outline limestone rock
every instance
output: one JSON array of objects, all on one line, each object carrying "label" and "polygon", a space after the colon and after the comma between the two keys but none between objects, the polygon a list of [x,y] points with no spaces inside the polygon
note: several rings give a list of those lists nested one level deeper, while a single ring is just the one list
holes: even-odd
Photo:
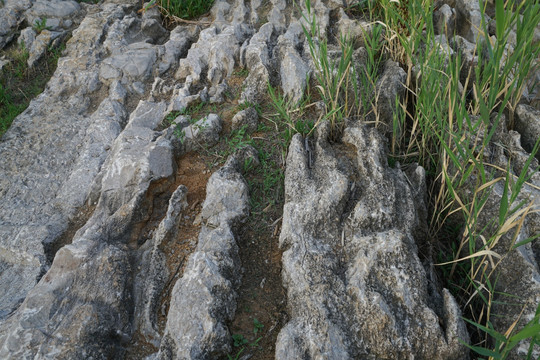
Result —
[{"label": "limestone rock", "polygon": [[403,69],[395,62],[388,60],[384,65],[383,71],[376,84],[376,91],[377,115],[382,123],[386,125],[386,131],[391,131],[392,127],[393,115],[395,110],[396,100],[402,98],[405,94],[405,84],[407,75]]},{"label": "limestone rock", "polygon": [[4,358],[49,356],[53,353],[60,357],[71,358],[95,357],[100,358],[123,356],[123,346],[129,338],[129,318],[131,299],[131,271],[127,256],[127,243],[144,213],[146,193],[152,181],[157,181],[173,176],[172,147],[164,136],[154,137],[153,129],[158,125],[155,115],[165,111],[165,104],[154,104],[141,102],[132,115],[125,129],[115,140],[111,150],[111,155],[105,163],[100,177],[100,195],[94,214],[84,226],[78,230],[71,244],[62,248],[56,255],[50,269],[30,292],[18,310],[0,329],[0,355]]},{"label": "limestone rock", "polygon": [[[46,88],[15,121],[0,141],[0,339],[0,359],[43,358],[85,359],[128,358],[144,344],[150,359],[219,359],[231,352],[231,334],[228,326],[234,318],[242,271],[236,238],[249,211],[248,187],[240,172],[247,158],[257,163],[258,152],[249,146],[236,152],[208,181],[206,199],[195,221],[201,227],[194,253],[188,254],[185,269],[172,275],[165,248],[179,239],[179,226],[187,224],[198,203],[187,205],[190,189],[180,183],[184,152],[195,152],[216,143],[230,111],[196,117],[180,115],[170,124],[173,110],[185,114],[194,103],[205,102],[248,107],[232,117],[232,129],[257,130],[257,106],[267,96],[268,86],[279,87],[291,101],[301,100],[314,67],[303,30],[307,8],[305,3],[282,0],[216,0],[209,16],[165,30],[157,7],[140,12],[141,0],[105,0],[93,5],[71,0],[0,0],[0,49],[10,42],[20,29],[19,42],[27,45],[33,66],[46,49],[73,33]],[[337,143],[327,141],[330,130],[324,120],[317,128],[315,138],[294,137],[287,153],[285,187],[286,197],[280,239],[289,321],[279,330],[275,358],[374,359],[384,358],[463,359],[469,355],[459,341],[469,339],[454,297],[437,284],[429,258],[422,263],[418,254],[431,245],[427,235],[426,176],[424,169],[415,165],[388,167],[384,137],[378,131],[355,119],[346,119],[342,136]],[[479,9],[474,0],[444,0],[433,17],[439,33],[430,46],[438,46],[449,56],[458,51],[463,57],[465,73],[479,61],[475,52]],[[538,302],[540,246],[537,241],[517,249],[500,263],[499,289],[519,295],[524,311],[519,327],[530,319]],[[524,168],[534,141],[539,138],[537,111],[525,105],[517,106],[515,131],[507,131],[502,120],[491,144],[484,149],[496,166],[504,168],[512,158],[510,171],[517,175]],[[370,25],[347,15],[346,9],[359,4],[358,0],[311,0],[311,10],[320,28],[320,40],[327,38],[329,62],[342,57],[338,41],[339,32],[354,35],[358,47]],[[390,60],[382,70],[375,92],[380,123],[391,125],[396,98],[404,95],[405,70]],[[502,297],[492,310],[508,315],[492,322],[504,333],[522,310],[506,306]],[[517,238],[524,239],[540,232],[540,217],[535,213],[523,223]],[[485,206],[484,224],[496,217],[502,191],[498,186]],[[527,183],[519,201],[538,201],[538,191]],[[241,85],[228,79],[241,67],[250,73]],[[355,66],[364,63],[368,52],[359,46],[354,53]],[[325,105],[316,99],[307,116],[317,115]],[[530,74],[528,101],[534,103],[532,84],[539,74]],[[519,358],[528,344],[523,341],[511,356]],[[240,99],[231,99],[228,91],[242,87]],[[540,175],[531,173],[529,182],[538,188]],[[170,304],[164,295],[169,283],[173,286]],[[46,29],[34,30],[31,25],[44,20]],[[500,246],[511,247],[510,238],[503,238]]]},{"label": "limestone rock", "polygon": [[206,144],[209,146],[213,145],[218,141],[222,126],[222,119],[216,114],[209,114],[209,115],[182,129],[182,134],[180,140],[182,141],[186,151],[191,151],[202,144]]},{"label": "limestone rock", "polygon": [[232,156],[222,169],[212,175],[207,184],[207,196],[202,209],[202,226],[196,251],[190,256],[183,275],[176,283],[173,289],[170,308],[165,332],[157,359],[196,359],[217,358],[230,352],[230,334],[225,324],[232,319],[236,310],[236,293],[234,289],[240,279],[240,263],[234,231],[235,225],[246,217],[248,213],[249,201],[247,185],[239,172],[239,167],[243,160]]},{"label": "limestone rock", "polygon": [[250,34],[250,30],[240,24],[236,26],[226,26],[222,28],[214,26],[204,30],[200,33],[198,42],[193,45],[188,52],[187,57],[181,60],[176,76],[177,79],[184,80],[191,85],[196,85],[203,81],[202,76],[207,73],[206,79],[211,86],[209,92],[212,97],[219,84],[228,76],[232,75],[233,70],[239,56],[240,47],[243,42]]},{"label": "limestone rock", "polygon": [[304,34],[299,21],[291,24],[285,33],[278,38],[278,43],[274,51],[275,57],[279,59],[280,65],[280,75],[281,87],[286,97],[293,103],[297,103],[303,96],[309,78],[310,68],[302,58],[301,54],[298,50],[303,42]]},{"label": "limestone rock", "polygon": [[36,0],[28,11],[25,12],[26,22],[32,26],[45,19],[46,25],[50,30],[56,31],[69,28],[72,25],[73,21],[79,14],[82,10],[80,5],[76,1],[70,0]]},{"label": "limestone rock", "polygon": [[[535,144],[540,138],[540,111],[528,105],[518,105],[516,112],[515,125],[516,130],[521,134],[522,144],[523,148],[529,152],[531,152]],[[540,160],[540,153],[536,153],[536,158]]]},{"label": "limestone rock", "polygon": [[166,216],[160,223],[151,240],[144,243],[140,250],[141,253],[140,258],[139,271],[134,285],[135,303],[135,325],[147,340],[156,346],[160,346],[161,338],[157,326],[157,317],[160,295],[166,282],[170,275],[167,268],[165,260],[165,255],[161,249],[169,242],[174,241],[178,230],[178,225],[182,215],[183,210],[187,207],[187,189],[184,185],[180,185],[174,192],[170,198]]},{"label": "limestone rock", "polygon": [[251,133],[256,131],[258,127],[258,119],[259,117],[257,112],[254,107],[250,107],[240,111],[232,118],[232,129],[239,129],[245,126],[247,133]]},{"label": "limestone rock", "polygon": [[9,7],[0,8],[0,49],[2,49],[6,44],[10,42],[14,35],[14,31],[20,22],[20,15],[15,11]]},{"label": "limestone rock", "polygon": [[[357,152],[351,163],[334,151],[326,140],[329,129],[323,125],[314,144],[296,134],[289,149],[285,183],[287,200],[284,209],[280,246],[285,249],[283,256],[283,281],[287,289],[290,320],[280,332],[276,346],[276,359],[316,358],[321,357],[334,359],[379,358],[459,359],[466,357],[467,349],[458,342],[468,337],[456,302],[446,289],[437,302],[428,294],[426,274],[418,258],[412,233],[421,221],[416,212],[411,188],[401,170],[388,168],[383,148],[383,140],[376,130],[363,126],[346,128],[343,141],[355,147]],[[429,338],[432,346],[425,346],[424,338]],[[309,156],[317,159],[310,165]]]},{"label": "limestone rock", "polygon": [[31,42],[31,46],[29,48],[29,57],[27,63],[30,68],[34,67],[36,63],[45,53],[50,47],[55,40],[63,36],[64,34],[63,32],[43,30],[40,34],[36,36],[35,40]]},{"label": "limestone rock", "polygon": [[455,9],[451,7],[447,4],[443,4],[441,7],[434,12],[434,28],[438,35],[445,35],[450,38],[455,34],[456,22],[456,13]]},{"label": "limestone rock", "polygon": [[37,34],[32,28],[24,28],[26,29],[22,30],[17,42],[19,46],[23,46],[27,49],[31,49],[34,41],[35,41]]},{"label": "limestone rock", "polygon": [[[456,32],[470,42],[475,43],[480,40],[481,28],[481,20],[482,22],[480,7],[478,1],[472,0],[456,0],[455,7],[457,12],[456,21]],[[487,24],[489,21],[489,17],[485,15]]]}]

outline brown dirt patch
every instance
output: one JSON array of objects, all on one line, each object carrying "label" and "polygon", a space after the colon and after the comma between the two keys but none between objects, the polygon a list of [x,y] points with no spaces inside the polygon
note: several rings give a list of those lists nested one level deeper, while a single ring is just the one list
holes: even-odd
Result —
[{"label": "brown dirt patch", "polygon": [[195,219],[200,212],[204,201],[206,197],[206,185],[211,173],[207,168],[202,158],[195,151],[182,156],[178,162],[178,168],[176,176],[176,180],[172,187],[175,189],[181,185],[185,185],[188,189],[187,197],[188,207],[183,213],[179,226],[178,235],[176,239],[166,244],[162,249],[166,256],[166,261],[169,272],[171,276],[161,295],[161,311],[158,315],[158,323],[159,331],[163,333],[166,323],[172,289],[177,280],[182,276],[187,259],[196,247],[201,224],[194,224]]},{"label": "brown dirt patch", "polygon": [[[258,217],[252,216],[237,237],[243,269],[242,284],[238,290],[237,312],[233,321],[229,326],[232,335],[241,335],[249,342],[244,347],[241,356],[252,355],[254,359],[275,359],[275,344],[279,331],[288,319],[285,309],[286,305],[286,294],[281,281],[281,251],[278,247],[278,241],[279,231],[279,225],[269,226],[265,223],[261,223]],[[232,358],[240,351],[243,347],[233,347]],[[264,326],[257,330],[256,322]]]},{"label": "brown dirt patch", "polygon": [[[177,170],[174,181],[162,182],[153,185],[149,192],[152,205],[149,206],[150,217],[139,232],[138,245],[141,245],[143,240],[151,237],[150,231],[155,230],[165,216],[171,194],[181,185],[185,185],[188,189],[187,197],[188,207],[182,212],[176,239],[163,244],[162,250],[166,256],[166,263],[170,276],[160,296],[160,305],[158,309],[158,331],[163,334],[167,319],[172,288],[178,279],[182,276],[187,259],[196,247],[200,225],[194,225],[194,220],[200,212],[206,196],[206,185],[211,173],[207,168],[203,159],[195,151],[182,156],[177,162]],[[125,359],[141,359],[159,350],[154,345],[146,341],[143,335],[136,331],[132,339],[133,346],[128,347]],[[136,244],[131,241],[132,247]]]}]

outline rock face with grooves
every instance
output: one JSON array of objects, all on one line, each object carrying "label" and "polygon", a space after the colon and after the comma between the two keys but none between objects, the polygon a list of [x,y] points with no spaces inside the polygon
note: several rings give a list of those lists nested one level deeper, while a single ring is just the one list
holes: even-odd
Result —
[{"label": "rock face with grooves", "polygon": [[[182,271],[170,275],[167,247],[181,239],[178,228],[187,215],[190,189],[178,182],[184,154],[219,143],[222,128],[258,130],[258,106],[268,99],[268,85],[279,88],[291,104],[301,99],[316,71],[304,32],[308,10],[305,1],[215,0],[209,15],[194,23],[182,23],[173,29],[165,29],[157,6],[142,12],[140,0],[104,0],[94,4],[70,0],[0,0],[0,49],[24,44],[29,51],[28,65],[35,66],[48,49],[72,35],[44,92],[29,103],[0,141],[0,359],[118,359],[138,356],[153,359],[219,359],[234,351],[229,326],[234,319],[242,270],[236,236],[249,212],[248,186],[239,171],[248,158],[257,163],[257,150],[248,147],[236,152],[208,181],[206,198],[199,216],[201,226],[196,247]],[[422,166],[388,167],[384,136],[392,127],[374,129],[357,119],[348,121],[339,142],[328,142],[329,126],[323,121],[310,139],[294,136],[288,150],[285,181],[286,198],[279,242],[282,249],[282,278],[287,291],[288,322],[277,332],[276,359],[467,359],[468,353],[459,341],[469,339],[455,298],[436,283],[430,258],[421,262],[418,255],[429,243],[427,232],[426,180]],[[540,245],[535,241],[519,248],[501,261],[498,287],[521,298],[521,308],[498,303],[492,309],[507,316],[495,319],[492,324],[503,333],[524,309],[519,327],[531,320],[540,297],[539,273]],[[476,0],[441,1],[434,18],[438,34],[433,45],[463,56],[462,82],[478,61],[476,50],[480,10]],[[516,108],[515,129],[508,131],[502,122],[485,152],[497,167],[504,169],[512,158],[511,172],[519,176],[538,137],[539,115],[530,92]],[[330,61],[340,58],[339,34],[355,36],[354,64],[361,68],[368,59],[363,37],[371,27],[347,12],[357,0],[311,0],[311,9],[323,38],[327,38]],[[392,124],[396,98],[404,95],[407,74],[399,63],[386,61],[376,84],[379,123]],[[238,69],[248,70],[238,100],[245,110],[192,117],[185,110],[202,102],[228,104]],[[518,200],[538,206],[540,175],[532,174]],[[484,225],[497,216],[503,187],[496,187],[479,220]],[[540,216],[533,212],[519,230],[518,241],[540,233]],[[509,357],[516,360],[527,351],[525,341]],[[500,241],[500,248],[510,248],[512,239],[507,236]],[[165,294],[169,281],[172,286],[170,300]],[[44,20],[45,29],[31,26]]]},{"label": "rock face with grooves", "polygon": [[230,158],[223,168],[212,175],[207,184],[207,196],[202,209],[202,224],[197,249],[190,257],[183,275],[176,283],[173,289],[165,332],[157,359],[204,359],[217,358],[230,352],[230,334],[225,324],[233,319],[236,308],[236,296],[235,287],[239,285],[240,275],[240,263],[235,236],[235,227],[248,216],[249,200],[247,185],[239,172],[239,168],[245,162],[242,153]]},{"label": "rock face with grooves", "polygon": [[156,346],[160,345],[161,337],[158,331],[157,318],[160,295],[170,275],[166,265],[166,256],[162,249],[167,243],[174,241],[178,231],[178,227],[183,212],[187,206],[187,189],[184,185],[180,185],[174,192],[170,198],[166,216],[160,223],[151,240],[144,243],[140,250],[141,254],[140,259],[139,269],[134,287],[135,301],[136,326],[145,338]]},{"label": "rock face with grooves", "polygon": [[44,93],[32,101],[28,109],[19,116],[0,142],[0,153],[3,159],[16,159],[16,161],[3,161],[0,165],[0,195],[3,200],[0,206],[0,235],[3,240],[0,245],[0,318],[4,318],[16,308],[52,262],[53,250],[79,209],[86,205],[94,181],[114,140],[126,123],[127,115],[123,105],[124,97],[106,98],[96,104],[91,104],[91,99],[98,99],[102,85],[97,76],[98,59],[102,56],[101,41],[106,37],[110,24],[125,14],[123,6],[109,6],[98,14],[87,16],[67,46],[68,56],[60,60],[60,65]]},{"label": "rock face with grooves", "polygon": [[[322,358],[335,359],[374,358],[463,359],[468,351],[458,341],[468,337],[457,303],[447,290],[435,296],[428,293],[426,274],[418,257],[413,232],[425,219],[418,217],[414,200],[414,192],[420,188],[423,180],[423,168],[417,168],[410,185],[402,171],[388,167],[382,138],[375,129],[361,125],[345,129],[343,140],[349,149],[347,154],[341,154],[327,142],[328,126],[320,126],[316,143],[307,142],[298,135],[294,137],[289,150],[285,182],[286,199],[280,243],[285,250],[283,257],[283,279],[288,295],[288,304],[291,320],[280,332],[276,348],[276,359]],[[430,338],[430,346],[426,346],[425,338]]]}]

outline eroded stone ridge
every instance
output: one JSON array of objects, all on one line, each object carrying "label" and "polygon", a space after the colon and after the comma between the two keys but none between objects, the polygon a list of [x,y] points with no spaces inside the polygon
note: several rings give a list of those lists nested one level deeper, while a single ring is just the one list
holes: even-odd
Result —
[{"label": "eroded stone ridge", "polygon": [[[169,32],[163,27],[157,7],[141,12],[139,0],[107,0],[93,5],[67,0],[4,0],[0,8],[0,49],[15,39],[18,27],[26,23],[17,40],[29,47],[31,67],[51,44],[73,33],[46,90],[17,118],[0,141],[0,347],[0,359],[41,358],[123,358],[140,338],[154,346],[151,359],[205,359],[225,357],[232,349],[228,324],[234,316],[241,269],[236,241],[237,228],[249,213],[248,187],[239,171],[247,158],[258,160],[253,149],[243,149],[211,176],[200,217],[202,224],[196,247],[173,289],[164,331],[158,323],[162,293],[169,274],[162,245],[175,241],[190,189],[174,185],[177,161],[183,154],[218,142],[224,119],[213,113],[194,120],[180,114],[170,126],[162,121],[171,111],[181,112],[197,102],[223,103],[229,89],[228,80],[238,66],[249,70],[238,102],[254,106],[266,96],[269,84],[280,87],[288,99],[300,100],[315,69],[303,31],[307,8],[302,0],[295,5],[285,0],[216,0],[210,15],[198,23],[182,23]],[[458,342],[469,338],[453,295],[434,283],[429,264],[421,264],[417,248],[426,242],[425,173],[421,167],[406,169],[388,167],[384,137],[374,128],[351,120],[338,144],[328,142],[328,124],[321,123],[314,138],[294,137],[288,150],[285,184],[286,198],[280,242],[290,321],[279,332],[275,357],[279,359],[319,358],[324,359],[372,358],[463,359],[468,351]],[[480,12],[473,0],[445,1],[435,15],[439,43],[449,55],[459,51],[468,66],[476,66],[475,42]],[[531,319],[540,294],[538,261],[540,252],[538,240],[523,247],[504,260],[499,284],[528,302],[520,325]],[[538,136],[539,112],[526,104],[517,106],[516,131],[500,130],[488,151],[495,164],[504,169],[510,158],[515,159],[513,172],[519,174]],[[356,1],[311,0],[311,8],[323,37],[345,32],[357,35],[355,62],[363,66],[363,38],[371,25],[349,17],[343,9]],[[377,84],[381,122],[391,124],[395,98],[404,94],[405,71],[395,62],[387,61]],[[232,119],[232,127],[257,131],[257,111],[249,106]],[[139,233],[150,217],[155,196],[166,197],[163,216],[145,237]],[[520,231],[519,240],[539,233],[539,217],[533,214]],[[533,174],[521,200],[539,200],[539,176]],[[482,221],[497,217],[496,205],[503,191],[498,187]],[[495,309],[516,320],[521,309],[501,306]],[[39,33],[30,25],[45,18],[47,28]],[[329,54],[340,57],[339,45],[329,42]],[[504,331],[511,324],[497,319],[494,324]],[[455,29],[458,35],[446,38],[448,29]],[[508,238],[500,246],[512,246]]]},{"label": "eroded stone ridge", "polygon": [[[341,154],[328,143],[324,125],[319,130],[316,142],[312,144],[298,135],[294,137],[289,150],[285,182],[287,201],[284,208],[283,228],[280,237],[280,245],[286,249],[283,255],[283,279],[288,292],[288,303],[292,320],[280,331],[275,358],[284,359],[312,358],[349,359],[368,357],[379,358],[462,359],[468,351],[458,341],[468,337],[457,303],[446,289],[435,297],[429,294],[425,271],[418,257],[413,232],[425,219],[419,217],[413,194],[420,189],[424,180],[424,170],[418,166],[409,182],[400,168],[392,169],[387,166],[383,139],[376,130],[363,125],[347,128],[343,137],[344,143],[353,147],[348,155]],[[427,337],[433,346],[424,346]]]}]

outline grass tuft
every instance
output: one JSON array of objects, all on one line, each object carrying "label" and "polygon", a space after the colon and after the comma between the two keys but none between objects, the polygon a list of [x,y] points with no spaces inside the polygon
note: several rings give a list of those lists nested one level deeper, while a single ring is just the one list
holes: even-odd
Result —
[{"label": "grass tuft", "polygon": [[141,11],[143,12],[155,6],[157,6],[168,21],[175,22],[197,18],[209,12],[215,0],[152,0],[145,4],[145,5]]}]

